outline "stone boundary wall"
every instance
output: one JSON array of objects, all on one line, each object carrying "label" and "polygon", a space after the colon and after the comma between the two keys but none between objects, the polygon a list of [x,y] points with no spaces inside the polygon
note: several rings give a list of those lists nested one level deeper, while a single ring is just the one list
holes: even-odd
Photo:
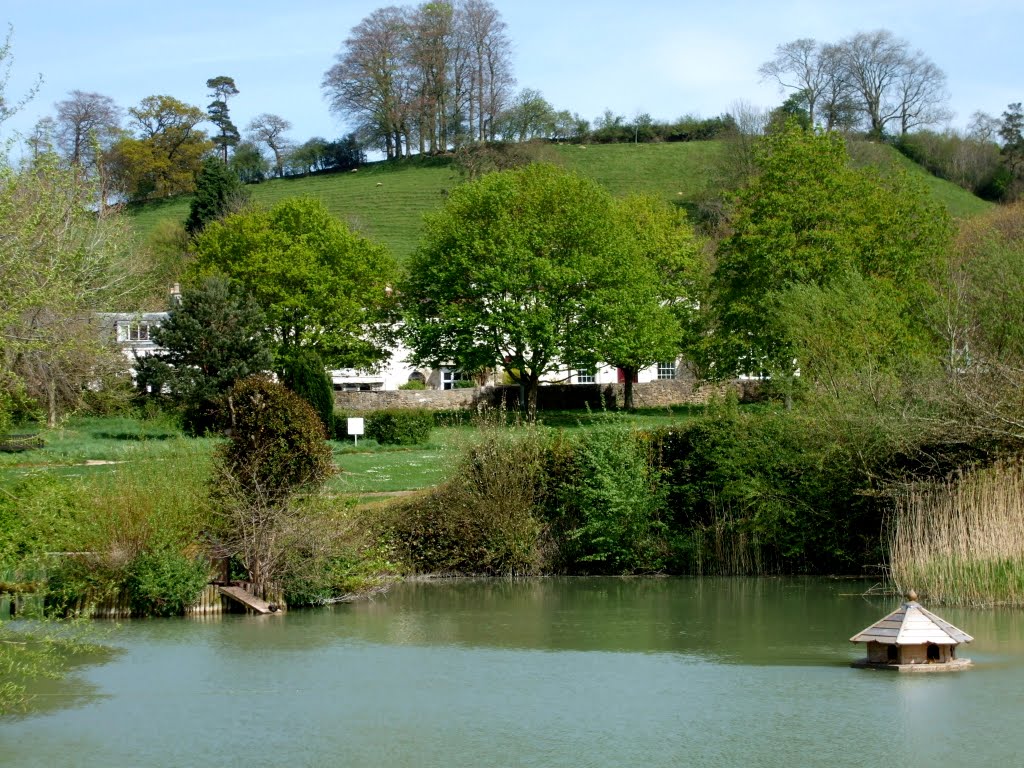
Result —
[{"label": "stone boundary wall", "polygon": [[[506,407],[514,408],[518,405],[519,387],[504,386],[484,389],[478,388],[439,390],[335,391],[335,407],[341,411],[362,412],[391,409],[470,410],[482,406],[496,407],[503,399]],[[693,380],[663,380],[634,384],[634,406],[639,407],[665,407],[673,405],[702,405],[732,389],[738,393],[741,402],[752,402],[760,397],[760,382],[745,380],[695,387]],[[623,398],[623,384],[595,385],[541,385],[538,395],[538,410],[615,409],[621,405]]]}]

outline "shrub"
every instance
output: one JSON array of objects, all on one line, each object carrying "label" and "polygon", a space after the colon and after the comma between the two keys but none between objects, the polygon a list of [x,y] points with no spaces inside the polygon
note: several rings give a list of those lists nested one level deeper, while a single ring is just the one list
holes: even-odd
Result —
[{"label": "shrub", "polygon": [[140,554],[134,559],[128,568],[125,587],[134,613],[146,616],[172,616],[182,614],[188,606],[195,603],[208,580],[209,565],[203,559],[190,559],[176,550],[164,549]]},{"label": "shrub", "polygon": [[366,437],[376,440],[379,444],[410,445],[428,443],[434,423],[434,414],[430,411],[417,409],[415,410],[392,410],[371,412],[367,417],[365,426]]},{"label": "shrub", "polygon": [[614,574],[662,571],[667,563],[667,528],[664,522],[665,491],[659,473],[653,468],[647,441],[627,426],[608,423],[595,427],[574,440],[560,460],[557,486],[553,489],[550,515],[563,566],[571,570]]},{"label": "shrub", "polygon": [[420,391],[426,389],[426,383],[418,380],[412,380],[398,386],[398,389],[408,391]]},{"label": "shrub", "polygon": [[320,417],[327,435],[334,434],[334,394],[332,382],[319,355],[314,350],[300,349],[292,354],[285,364],[282,378],[284,385],[307,401]]},{"label": "shrub", "polygon": [[322,422],[306,401],[283,386],[261,377],[253,377],[237,383],[225,397],[230,411],[230,441],[217,451],[215,476],[211,484],[218,518],[220,545],[223,551],[237,558],[249,574],[255,595],[264,596],[281,573],[289,550],[322,534],[308,523],[301,494],[314,495],[334,469]]},{"label": "shrub", "polygon": [[546,564],[544,529],[536,513],[544,494],[544,458],[547,446],[540,434],[533,431],[522,433],[494,430],[467,451],[453,477],[426,496],[398,504],[391,508],[385,522],[386,532],[395,545],[397,555],[415,571],[433,573],[453,572],[467,574],[522,575],[543,571]]}]

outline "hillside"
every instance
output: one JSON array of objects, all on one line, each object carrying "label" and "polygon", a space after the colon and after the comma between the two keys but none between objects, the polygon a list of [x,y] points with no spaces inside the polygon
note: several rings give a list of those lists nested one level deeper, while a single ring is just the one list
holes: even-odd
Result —
[{"label": "hillside", "polygon": [[[272,180],[248,187],[256,204],[271,205],[286,197],[307,196],[321,199],[327,207],[355,230],[388,246],[399,259],[405,259],[417,245],[423,214],[440,208],[448,190],[462,183],[462,177],[447,158],[416,158],[398,163],[372,163],[354,172]],[[719,142],[595,145],[562,145],[550,147],[544,157],[598,181],[616,195],[645,191],[680,204],[691,204],[711,186],[716,159],[725,146]],[[992,206],[956,186],[929,174],[891,148],[883,145],[861,145],[865,149],[853,153],[860,161],[883,166],[899,166],[922,176],[930,190],[957,217],[970,217]],[[146,204],[131,210],[138,233],[145,238],[161,219],[186,220],[190,198],[186,196]]]}]

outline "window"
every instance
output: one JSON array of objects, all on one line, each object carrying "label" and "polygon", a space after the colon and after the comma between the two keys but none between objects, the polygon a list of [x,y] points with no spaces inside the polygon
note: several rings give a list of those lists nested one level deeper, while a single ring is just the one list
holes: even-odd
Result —
[{"label": "window", "polygon": [[677,375],[675,361],[667,361],[665,362],[659,362],[657,366],[657,380],[675,380]]},{"label": "window", "polygon": [[441,368],[441,375],[442,389],[449,390],[468,386],[472,386],[473,381],[472,377],[459,370],[452,368]]},{"label": "window", "polygon": [[150,341],[150,324],[145,322],[124,322],[117,325],[117,338],[119,342],[125,342]]}]

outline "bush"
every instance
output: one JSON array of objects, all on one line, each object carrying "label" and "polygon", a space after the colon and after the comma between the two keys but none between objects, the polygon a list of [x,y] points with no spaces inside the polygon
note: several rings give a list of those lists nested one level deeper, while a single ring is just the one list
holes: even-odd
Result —
[{"label": "bush", "polygon": [[283,383],[292,391],[307,401],[320,417],[327,435],[334,434],[334,394],[332,382],[319,355],[314,350],[300,349],[286,361],[283,373]]},{"label": "bush", "polygon": [[399,386],[397,389],[407,391],[421,391],[426,389],[426,383],[418,380],[411,380]]},{"label": "bush", "polygon": [[366,437],[376,440],[379,444],[410,445],[428,443],[434,423],[434,414],[430,411],[417,409],[415,410],[398,410],[376,411],[368,414],[365,425]]},{"label": "bush", "polygon": [[554,486],[549,514],[560,553],[561,565],[569,570],[613,574],[662,571],[667,563],[667,528],[664,522],[665,490],[659,473],[653,469],[647,440],[627,426],[608,423],[588,430],[572,442],[558,462],[559,470],[550,480]]},{"label": "bush", "polygon": [[392,507],[385,522],[386,533],[394,543],[398,556],[417,572],[507,575],[524,575],[544,571],[546,564],[544,530],[536,513],[544,495],[544,468],[547,445],[541,436],[532,430],[524,434],[495,429],[487,433],[482,441],[468,450],[453,477],[428,495]]},{"label": "bush", "polygon": [[134,613],[146,616],[171,616],[183,614],[186,608],[196,602],[208,581],[209,565],[201,559],[191,559],[174,550],[165,549],[140,554],[129,565],[125,587]]}]

